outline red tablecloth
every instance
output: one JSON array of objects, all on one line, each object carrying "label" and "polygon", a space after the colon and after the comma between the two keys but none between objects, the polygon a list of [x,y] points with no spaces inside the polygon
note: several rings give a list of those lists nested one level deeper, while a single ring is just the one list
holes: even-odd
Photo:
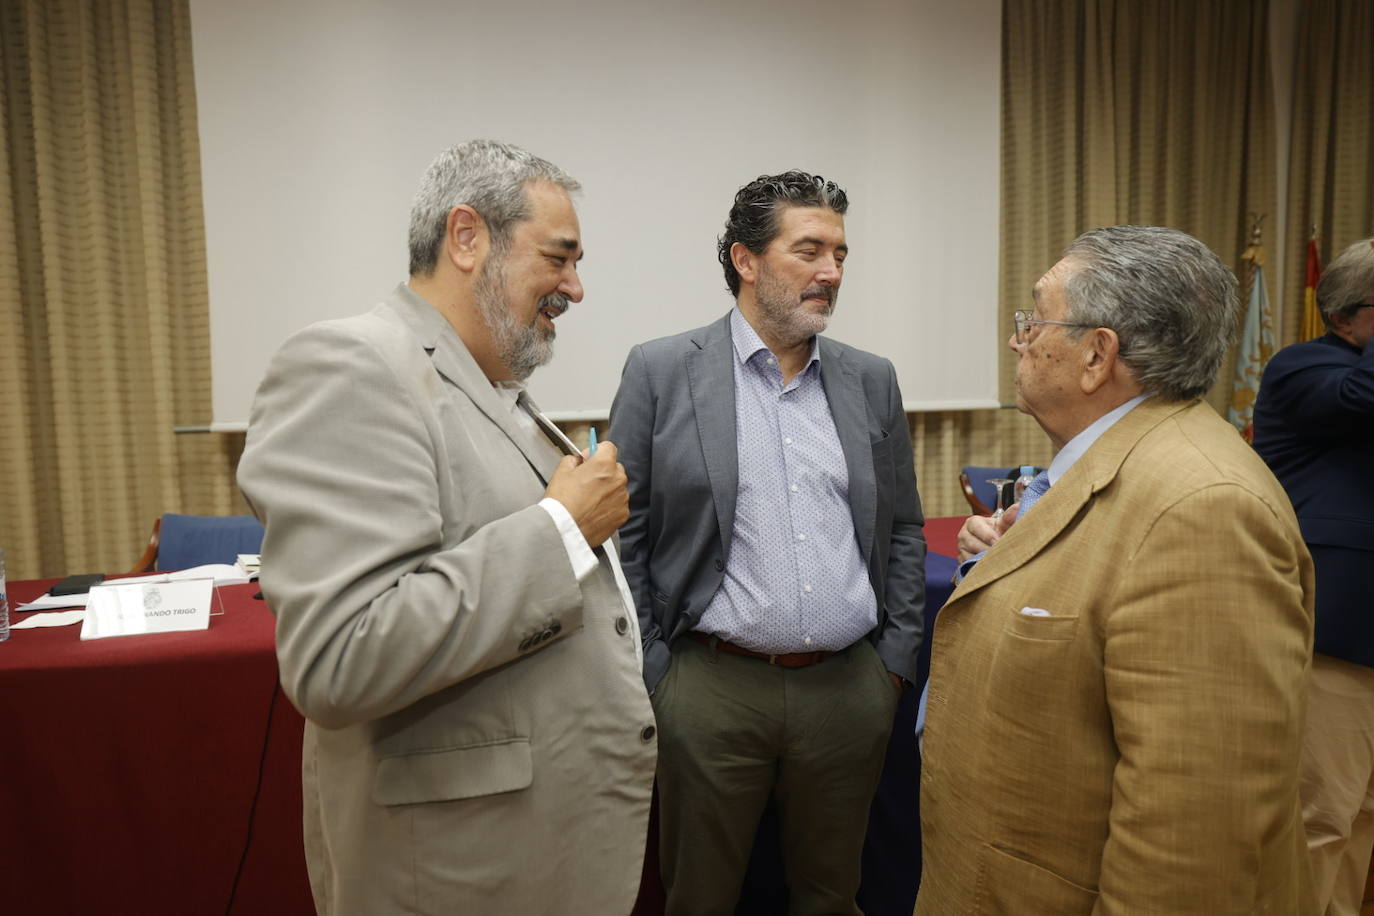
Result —
[{"label": "red tablecloth", "polygon": [[[301,843],[300,758],[302,719],[277,687],[272,618],[252,584],[216,590],[225,612],[202,631],[79,641],[79,626],[15,630],[0,647],[0,832],[0,898],[5,912],[28,914],[138,914],[142,916],[197,914],[313,915]],[[913,798],[878,802],[909,830],[914,815],[914,742],[898,727],[891,752],[904,755],[885,779]],[[931,553],[952,555],[962,518],[927,519],[926,534]],[[933,611],[948,593],[949,569],[928,562]],[[11,604],[37,597],[55,580],[9,583]],[[918,839],[876,844],[900,855],[919,857]],[[909,883],[912,865],[897,869]],[[15,623],[30,615],[12,611]]]},{"label": "red tablecloth", "polygon": [[957,557],[957,534],[968,516],[936,518],[927,519],[924,530],[929,551],[951,557]]},{"label": "red tablecloth", "polygon": [[[287,916],[313,914],[301,845],[300,757],[302,720],[278,689],[272,618],[251,584],[217,589],[225,614],[211,618],[209,630],[79,641],[79,626],[15,630],[0,648],[0,822],[0,906],[15,914],[269,914]],[[40,595],[54,580],[9,583],[11,604]],[[12,623],[30,615],[11,611]]]}]

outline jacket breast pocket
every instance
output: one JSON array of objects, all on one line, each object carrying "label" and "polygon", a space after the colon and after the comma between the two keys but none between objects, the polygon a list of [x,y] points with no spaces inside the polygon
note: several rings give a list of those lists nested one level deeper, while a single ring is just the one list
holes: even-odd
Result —
[{"label": "jacket breast pocket", "polygon": [[[870,440],[870,447],[875,480],[881,492],[889,489],[895,477],[895,468],[893,450],[893,437],[881,429],[876,429]],[[882,505],[879,509],[890,511],[890,505]]]},{"label": "jacket breast pocket", "polygon": [[[1048,750],[1033,751],[1031,746],[1052,743],[1062,720],[1076,720],[1085,676],[1078,616],[1036,616],[1021,614],[1017,605],[1004,611],[1000,632],[991,633],[993,644],[986,684],[987,708],[999,717],[1016,722],[1026,733],[1016,750],[1034,755]],[[1013,782],[1032,779],[1028,773],[1008,773],[1006,778]],[[1028,783],[1026,788],[1034,798],[1036,789]]]},{"label": "jacket breast pocket", "polygon": [[532,784],[532,756],[528,738],[518,738],[505,741],[471,746],[421,750],[383,758],[378,763],[372,795],[375,804],[389,806],[458,800],[522,790]]},{"label": "jacket breast pocket", "polygon": [[1008,615],[1003,627],[1005,633],[1025,639],[1060,641],[1072,640],[1075,636],[1079,619],[1077,615],[1062,615],[1041,616],[1022,613],[1018,611]]},{"label": "jacket breast pocket", "polygon": [[878,428],[871,434],[869,444],[875,464],[882,463],[890,463],[892,450],[893,437],[884,430]]}]

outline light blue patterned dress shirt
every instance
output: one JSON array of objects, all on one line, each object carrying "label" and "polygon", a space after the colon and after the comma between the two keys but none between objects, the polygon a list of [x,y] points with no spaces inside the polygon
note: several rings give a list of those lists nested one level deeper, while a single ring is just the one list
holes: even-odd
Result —
[{"label": "light blue patterned dress shirt", "polygon": [[722,584],[706,608],[697,629],[753,650],[773,654],[844,649],[869,633],[878,625],[876,599],[858,544],[848,498],[848,472],[822,381],[823,368],[814,339],[808,364],[785,386],[775,357],[737,308],[730,316],[732,340],[737,358],[734,364],[736,424],[739,482],[736,512]]}]

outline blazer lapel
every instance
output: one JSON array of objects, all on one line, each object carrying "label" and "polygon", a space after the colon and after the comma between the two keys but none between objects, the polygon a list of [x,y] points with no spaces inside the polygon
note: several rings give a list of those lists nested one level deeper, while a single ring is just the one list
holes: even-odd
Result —
[{"label": "blazer lapel", "polygon": [[737,502],[738,484],[738,465],[734,371],[733,362],[735,355],[729,330],[729,313],[725,317],[706,328],[700,338],[692,341],[700,348],[684,356],[690,395],[701,441],[708,479],[711,485],[722,543],[728,551]]},{"label": "blazer lapel", "polygon": [[[512,414],[508,402],[501,399],[456,332],[439,310],[402,282],[388,299],[388,303],[405,322],[430,354],[435,369],[448,382],[459,389],[487,418],[507,436],[546,484],[556,465],[556,458],[546,450],[535,448]],[[561,450],[562,444],[555,438],[555,445]]]},{"label": "blazer lapel", "polygon": [[1125,459],[1141,439],[1160,423],[1196,402],[1164,402],[1151,397],[1138,405],[1103,434],[1074,464],[1070,469],[1036,504],[1025,525],[1015,523],[959,585],[940,613],[945,614],[966,596],[1020,568],[1049,546],[1082,511],[1095,494],[1108,486],[1118,474]]},{"label": "blazer lapel", "polygon": [[844,359],[828,339],[823,337],[819,339],[820,364],[822,381],[844,457],[847,471],[849,500],[854,528],[865,564],[870,560],[876,521],[877,497],[871,440],[875,431],[870,422],[870,414],[859,374],[853,365]]},{"label": "blazer lapel", "polygon": [[528,393],[522,391],[518,399],[539,427],[561,453],[565,455],[580,456],[581,452],[560,428],[543,413]]}]

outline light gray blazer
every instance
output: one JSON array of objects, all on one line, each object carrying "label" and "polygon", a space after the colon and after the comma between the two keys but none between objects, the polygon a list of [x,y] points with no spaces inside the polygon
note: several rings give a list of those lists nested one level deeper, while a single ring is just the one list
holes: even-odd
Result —
[{"label": "light gray blazer", "polygon": [[559,453],[530,443],[442,314],[403,285],[365,316],[317,324],[291,337],[272,361],[254,404],[238,482],[266,528],[261,584],[277,620],[277,648],[284,690],[307,718],[304,749],[305,841],[313,891],[321,914],[628,914],[638,889],[656,752],[651,711],[609,561],[579,585],[551,517],[537,505]]},{"label": "light gray blazer", "polygon": [[[645,679],[652,690],[670,665],[669,644],[696,625],[721,582],[732,535],[738,488],[738,470],[733,350],[728,315],[703,328],[639,345],[630,352],[612,409],[610,435],[629,476],[630,519],[621,530],[621,562],[637,606],[644,643]],[[821,336],[820,363],[824,388],[845,458],[854,530],[878,604],[878,625],[870,636],[888,670],[914,681],[923,633],[925,543],[909,429],[893,367],[887,360]]]}]

